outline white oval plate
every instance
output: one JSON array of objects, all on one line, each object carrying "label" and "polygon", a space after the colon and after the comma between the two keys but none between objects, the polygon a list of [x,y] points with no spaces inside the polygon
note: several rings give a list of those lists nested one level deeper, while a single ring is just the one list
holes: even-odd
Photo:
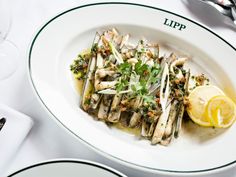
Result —
[{"label": "white oval plate", "polygon": [[107,166],[94,162],[85,160],[67,159],[55,159],[57,160],[52,160],[39,163],[29,166],[17,171],[7,177],[61,177],[76,177],[80,176],[99,177],[126,177],[125,175]]},{"label": "white oval plate", "polygon": [[46,23],[39,31],[34,38],[31,45],[29,55],[29,71],[32,83],[37,94],[44,105],[60,124],[81,140],[97,151],[111,158],[140,169],[156,172],[175,173],[195,173],[212,171],[218,169],[234,164],[236,159],[236,141],[234,141],[236,130],[235,125],[224,131],[217,131],[213,129],[200,128],[190,122],[188,126],[184,126],[180,137],[167,147],[161,146],[151,146],[149,142],[145,140],[141,140],[134,136],[113,128],[109,128],[102,122],[95,121],[86,113],[79,108],[79,96],[74,86],[69,66],[80,51],[91,46],[96,31],[101,31],[115,26],[122,33],[130,33],[132,39],[139,39],[144,36],[151,41],[158,41],[161,45],[161,51],[167,52],[174,51],[187,54],[191,57],[190,65],[194,66],[194,72],[205,73],[210,77],[212,81],[220,87],[231,97],[235,98],[234,92],[236,87],[235,70],[235,63],[236,53],[234,48],[220,37],[205,27],[193,21],[179,15],[164,10],[142,5],[127,3],[98,3],[83,6],[71,9],[58,15]]}]

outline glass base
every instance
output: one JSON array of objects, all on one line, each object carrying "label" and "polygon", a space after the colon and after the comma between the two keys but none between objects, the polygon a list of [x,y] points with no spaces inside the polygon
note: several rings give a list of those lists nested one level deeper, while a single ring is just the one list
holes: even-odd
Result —
[{"label": "glass base", "polygon": [[19,56],[19,52],[17,47],[9,41],[5,40],[0,42],[0,80],[3,80],[9,78],[16,70],[18,66]]}]

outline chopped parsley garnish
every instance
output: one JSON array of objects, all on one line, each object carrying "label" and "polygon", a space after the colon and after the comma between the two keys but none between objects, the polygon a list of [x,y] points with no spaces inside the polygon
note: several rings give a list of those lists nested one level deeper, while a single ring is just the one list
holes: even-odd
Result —
[{"label": "chopped parsley garnish", "polygon": [[86,77],[87,69],[88,68],[88,64],[90,57],[90,53],[82,55],[78,55],[76,59],[74,60],[73,64],[70,65],[70,69],[73,73],[75,77],[76,78],[80,80],[82,79],[83,81]]}]

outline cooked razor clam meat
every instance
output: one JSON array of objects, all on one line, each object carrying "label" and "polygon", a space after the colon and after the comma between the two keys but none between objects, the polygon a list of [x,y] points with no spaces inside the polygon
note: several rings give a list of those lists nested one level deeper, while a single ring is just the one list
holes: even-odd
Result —
[{"label": "cooked razor clam meat", "polygon": [[[81,108],[98,119],[111,124],[121,124],[129,129],[139,129],[140,137],[150,140],[151,144],[157,144],[168,145],[172,140],[180,135],[182,121],[186,105],[186,99],[189,90],[188,85],[190,76],[194,77],[189,70],[185,70],[185,64],[189,59],[185,56],[179,56],[174,53],[167,54],[160,56],[161,45],[157,43],[150,43],[144,39],[139,40],[136,44],[130,43],[131,34],[122,35],[114,28],[100,33],[96,33],[91,49],[87,52],[81,53],[71,66],[71,71],[75,74],[75,78],[83,81],[83,89],[81,95]],[[196,84],[202,84],[202,77],[196,76]]]}]

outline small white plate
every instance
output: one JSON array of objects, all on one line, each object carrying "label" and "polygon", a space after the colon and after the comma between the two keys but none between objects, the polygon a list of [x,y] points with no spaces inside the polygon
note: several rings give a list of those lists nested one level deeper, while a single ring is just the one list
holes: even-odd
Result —
[{"label": "small white plate", "polygon": [[122,33],[130,33],[132,39],[139,39],[144,36],[150,41],[160,42],[162,54],[174,51],[188,55],[191,59],[189,62],[192,67],[194,72],[207,74],[212,82],[218,85],[228,95],[235,100],[236,74],[235,66],[236,50],[232,46],[219,36],[202,25],[175,13],[153,7],[128,3],[98,3],[74,8],[60,14],[49,21],[41,28],[34,38],[30,47],[29,56],[29,72],[32,83],[38,97],[50,113],[54,116],[55,120],[74,135],[80,140],[107,157],[130,166],[144,170],[160,173],[185,174],[207,173],[235,165],[236,157],[236,141],[234,141],[236,133],[236,129],[235,125],[224,131],[216,131],[216,129],[209,129],[198,127],[192,123],[187,126],[183,126],[183,130],[179,138],[171,143],[169,147],[159,146],[151,146],[149,141],[141,140],[134,136],[121,131],[115,128],[110,128],[102,122],[95,121],[86,113],[79,108],[79,95],[75,88],[71,73],[69,67],[72,62],[80,51],[91,46],[96,31],[101,31],[115,26]]},{"label": "small white plate", "polygon": [[89,177],[126,177],[125,175],[121,173],[116,170],[102,164],[90,161],[84,160],[62,159],[58,159],[60,160],[55,160],[47,161],[35,164],[24,168],[18,171],[17,171],[7,177],[76,177],[80,176]]}]

